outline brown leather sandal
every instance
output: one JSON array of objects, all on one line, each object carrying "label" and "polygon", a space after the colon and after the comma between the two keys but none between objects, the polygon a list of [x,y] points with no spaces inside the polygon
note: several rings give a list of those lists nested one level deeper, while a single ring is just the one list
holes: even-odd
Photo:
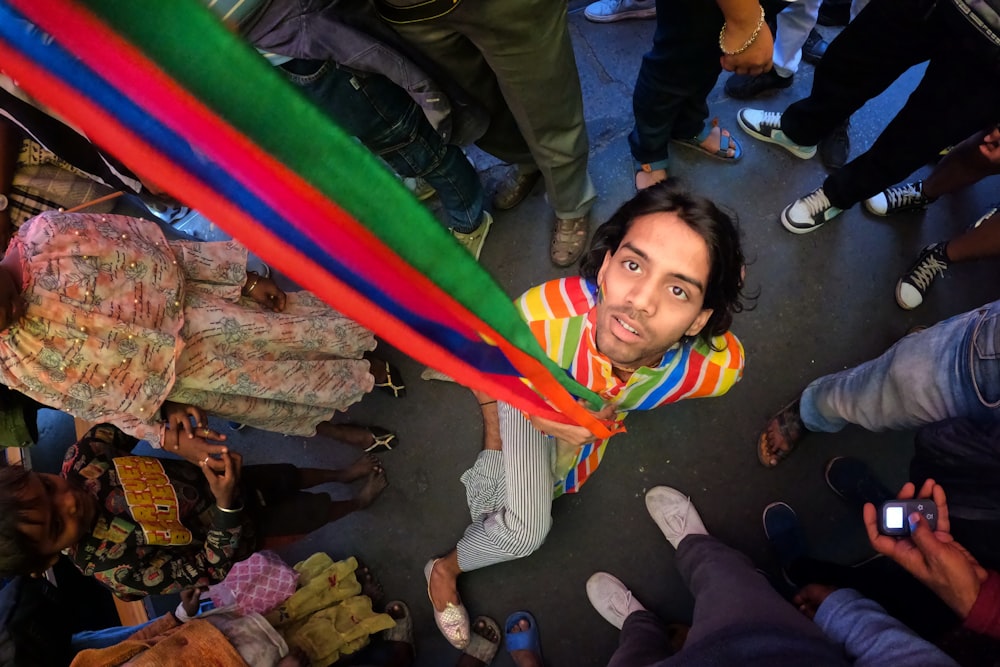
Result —
[{"label": "brown leather sandal", "polygon": [[[807,430],[802,422],[800,414],[800,399],[796,397],[794,401],[784,407],[770,419],[765,427],[759,434],[757,446],[757,453],[759,461],[764,467],[773,468],[790,455],[798,445]],[[775,446],[776,443],[771,443],[768,436],[772,430],[776,430],[786,446],[781,448]]]},{"label": "brown leather sandal", "polygon": [[556,219],[551,242],[550,253],[551,262],[559,267],[567,267],[575,263],[582,255],[586,244],[588,233],[588,216],[585,215],[577,218],[565,219]]}]

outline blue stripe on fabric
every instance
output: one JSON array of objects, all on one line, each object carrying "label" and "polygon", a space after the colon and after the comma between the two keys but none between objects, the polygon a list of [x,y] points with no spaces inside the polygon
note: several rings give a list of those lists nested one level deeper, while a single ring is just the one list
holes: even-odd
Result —
[{"label": "blue stripe on fabric", "polygon": [[674,357],[664,362],[675,364],[673,370],[660,381],[656,387],[635,406],[630,410],[649,410],[658,406],[666,395],[677,389],[678,384],[682,382],[687,374],[691,351],[691,346],[682,344],[679,350],[674,350]]},{"label": "blue stripe on fabric", "polygon": [[0,37],[34,61],[43,65],[66,84],[82,93],[164,155],[245,211],[260,223],[343,282],[424,337],[442,346],[457,358],[485,373],[504,376],[521,376],[498,348],[482,341],[468,339],[453,329],[428,319],[378,291],[372,283],[320,248],[279,213],[223,170],[194,151],[186,139],[143,110],[108,82],[56,43],[43,43],[44,32],[25,30],[26,19],[5,2],[0,0]]}]

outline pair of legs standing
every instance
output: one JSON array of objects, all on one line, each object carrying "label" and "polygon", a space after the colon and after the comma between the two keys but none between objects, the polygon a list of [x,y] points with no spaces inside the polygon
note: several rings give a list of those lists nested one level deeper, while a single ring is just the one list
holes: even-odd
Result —
[{"label": "pair of legs standing", "polygon": [[789,106],[780,117],[780,129],[796,146],[813,146],[873,97],[879,95],[912,66],[928,61],[926,72],[909,99],[868,151],[851,161],[826,179],[822,188],[831,206],[843,210],[899,181],[930,160],[943,148],[960,142],[975,131],[995,122],[1000,108],[1000,70],[997,66],[995,48],[951,3],[915,3],[910,0],[874,0],[838,35],[817,67],[811,95]]},{"label": "pair of legs standing", "polygon": [[477,145],[487,152],[518,167],[521,187],[530,189],[539,174],[544,181],[549,203],[557,219],[556,235],[566,236],[559,252],[553,247],[552,260],[560,265],[569,265],[581,254],[586,241],[587,217],[597,194],[587,172],[588,146],[580,81],[568,29],[565,3],[542,0],[493,0],[489,2],[464,2],[446,15],[436,19],[393,26],[397,32],[429,58],[490,113],[490,126]]},{"label": "pair of legs standing", "polygon": [[706,133],[706,121],[709,114],[707,98],[722,71],[718,43],[719,33],[725,18],[716,3],[697,0],[658,0],[656,4],[656,29],[651,50],[643,56],[633,95],[634,128],[629,137],[629,145],[634,159],[641,167],[636,176],[636,188],[644,188],[666,178],[669,165],[669,145],[672,140],[689,141],[695,138],[706,151],[734,158],[737,152],[735,143],[722,129],[713,127]]}]

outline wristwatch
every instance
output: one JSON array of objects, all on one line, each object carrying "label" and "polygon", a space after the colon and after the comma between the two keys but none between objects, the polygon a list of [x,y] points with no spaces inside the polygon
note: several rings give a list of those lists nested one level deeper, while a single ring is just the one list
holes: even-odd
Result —
[{"label": "wristwatch", "polygon": [[9,205],[9,201],[7,196],[3,194],[0,194],[0,212],[1,212],[7,209]]}]

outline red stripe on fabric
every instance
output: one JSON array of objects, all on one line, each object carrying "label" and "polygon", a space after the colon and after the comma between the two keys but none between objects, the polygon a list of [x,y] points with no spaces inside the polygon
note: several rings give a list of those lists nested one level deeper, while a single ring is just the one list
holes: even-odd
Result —
[{"label": "red stripe on fabric", "polygon": [[696,351],[691,350],[685,364],[683,381],[660,403],[676,402],[681,397],[687,394],[697,383],[700,372],[694,372],[693,368],[699,364],[703,365],[706,361],[705,357]]},{"label": "red stripe on fabric", "polygon": [[[197,139],[216,146],[217,162],[237,167],[250,167],[251,172],[265,172],[258,175],[250,174],[259,183],[268,183],[273,185],[259,193],[262,199],[280,210],[287,212],[275,199],[283,200],[293,211],[290,219],[315,220],[310,235],[304,225],[302,230],[328,252],[338,250],[338,256],[353,247],[356,252],[363,247],[384,261],[391,261],[404,275],[385,285],[386,292],[397,293],[410,286],[417,292],[408,299],[402,298],[402,302],[414,303],[417,296],[425,302],[430,292],[439,296],[438,305],[469,329],[463,334],[469,336],[477,329],[495,340],[501,340],[499,336],[426,278],[386,249],[381,241],[338,207],[333,205],[310,185],[254,145],[245,137],[214,117],[213,113],[195,100],[153,65],[139,52],[108,29],[89,13],[52,0],[33,0],[29,8],[14,0],[20,9],[52,34],[58,33],[68,43],[73,42],[87,54],[92,54],[88,47],[101,54],[99,58],[81,58],[97,71],[110,75],[109,80],[121,79],[123,72],[138,72],[140,76],[150,77],[166,89],[163,94],[153,86],[140,86],[141,91],[154,92],[152,99],[164,109],[173,108],[185,121],[175,124],[157,114],[161,120],[184,136],[191,136],[177,125],[193,132]],[[606,429],[576,403],[575,399],[535,359],[519,351],[514,356],[512,346],[505,345],[513,364],[566,415],[600,435]],[[272,255],[272,248],[251,236],[247,245],[259,254],[275,260],[276,266],[299,282],[310,285],[319,296],[328,302],[341,303],[342,295],[338,293],[335,299],[315,288],[316,275],[302,271],[303,263],[292,263],[279,256]],[[234,224],[232,216],[215,212],[200,201],[201,196],[210,197],[208,193],[198,192],[192,201],[198,202],[198,207],[215,220],[224,220],[223,227],[242,240],[247,228]],[[359,244],[347,239],[343,233],[336,234],[337,241],[323,218],[324,210],[326,217],[335,219],[345,228],[351,228],[363,242]],[[48,96],[42,91],[30,90],[40,99],[70,117],[75,117],[73,110],[68,114],[63,100]],[[173,192],[192,194],[191,183],[178,184],[173,175],[165,178],[161,173],[158,178]],[[274,180],[282,182],[305,203],[293,198],[277,196],[281,189],[273,187]],[[370,309],[359,309],[352,317],[366,323],[370,320]],[[534,411],[552,412],[547,408],[540,408],[544,404],[536,400],[531,402]],[[60,20],[71,21],[72,31],[60,30]],[[94,133],[96,141],[103,145],[116,146],[110,140],[97,138],[100,133]],[[322,223],[324,233],[314,237],[317,223]],[[87,29],[93,31],[99,37],[87,39]],[[199,133],[197,120],[209,126]],[[253,223],[258,232],[267,228]],[[301,217],[295,217],[295,208],[301,212]],[[457,322],[443,322],[453,328]],[[177,99],[163,96],[171,92]],[[408,347],[405,340],[400,347],[404,349]],[[252,183],[244,184],[253,191]],[[379,326],[380,334],[385,334],[385,330]],[[200,149],[206,149],[206,145],[198,144]],[[132,157],[135,164],[143,162]],[[387,340],[395,337],[383,335]],[[246,151],[250,155],[239,155]],[[33,13],[36,8],[41,14]]]},{"label": "red stripe on fabric", "polygon": [[[371,232],[297,174],[280,163],[195,98],[138,50],[88,11],[61,0],[11,0],[15,5],[130,99],[166,125],[189,140],[261,199],[277,210],[322,249],[376,284],[383,293],[415,310],[427,300],[428,290],[445,295],[434,283],[404,262]],[[436,310],[425,314],[428,318],[452,327],[459,322],[465,329],[458,330],[469,339],[484,328],[467,309],[447,295]],[[396,280],[389,272],[365,270],[373,261],[396,267],[399,272]],[[242,229],[221,218],[216,224],[243,241]],[[299,274],[296,268],[279,266],[283,272],[293,275]],[[436,312],[453,316],[456,320],[436,319]],[[187,193],[175,192],[181,199]]]},{"label": "red stripe on fabric", "polygon": [[567,279],[564,283],[566,292],[568,296],[571,309],[577,314],[590,307],[590,299],[583,280]]},{"label": "red stripe on fabric", "polygon": [[76,90],[23,56],[4,41],[0,39],[0,58],[6,71],[20,81],[31,81],[38,89],[27,89],[45,105],[60,100],[74,108],[74,121],[83,121],[95,141],[114,142],[126,162],[144,160],[166,185],[182,188],[193,194],[206,214],[213,218],[225,216],[259,235],[268,248],[270,257],[278,258],[281,263],[302,268],[304,272],[311,272],[315,282],[313,292],[328,301],[334,295],[343,314],[353,317],[355,312],[368,312],[388,323],[385,339],[401,349],[416,350],[416,356],[432,360],[447,373],[455,377],[476,377],[484,390],[500,399],[522,407],[530,406],[533,413],[552,418],[559,416],[517,378],[485,374],[455,358],[438,345],[414,334],[407,326],[339,281],[306,256],[299,252],[196,178],[176,165]]},{"label": "red stripe on fabric", "polygon": [[[429,294],[436,294],[435,305],[467,328],[462,334],[471,338],[478,330],[495,341],[502,338],[423,275],[386,250],[379,239],[299,177],[252,144],[248,139],[231,128],[164,74],[140,52],[111,31],[89,12],[72,7],[58,0],[33,0],[29,3],[13,1],[23,12],[60,39],[95,70],[122,89],[122,81],[127,88],[129,76],[147,77],[163,88],[162,92],[156,85],[138,87],[147,98],[146,103],[130,94],[130,99],[154,114],[166,124],[186,137],[194,136],[200,148],[210,154],[209,145],[216,146],[215,159],[240,174],[244,167],[250,169],[250,182],[245,177],[240,180],[265,201],[285,213],[287,219],[301,221],[300,229],[332,256],[360,259],[361,254],[353,239],[327,224],[324,217],[333,219],[365,242],[360,245],[374,254],[377,260],[395,265],[400,274],[395,281],[385,272],[376,272],[376,281],[382,291],[413,307],[427,302]],[[564,412],[583,424],[599,425],[560,384],[552,381],[549,372],[530,356],[519,352],[515,367]],[[273,186],[274,182],[286,183],[306,201],[303,209],[296,200],[284,201],[292,210],[275,201],[281,190]],[[303,276],[296,266],[284,266],[276,262],[280,269],[304,284],[311,284],[308,276]],[[222,227],[242,240],[242,230],[223,221]],[[258,254],[267,256],[268,248],[250,243]],[[176,124],[163,117],[170,110],[178,115]],[[454,329],[456,321],[437,320]],[[201,131],[197,121],[208,126]]]}]

